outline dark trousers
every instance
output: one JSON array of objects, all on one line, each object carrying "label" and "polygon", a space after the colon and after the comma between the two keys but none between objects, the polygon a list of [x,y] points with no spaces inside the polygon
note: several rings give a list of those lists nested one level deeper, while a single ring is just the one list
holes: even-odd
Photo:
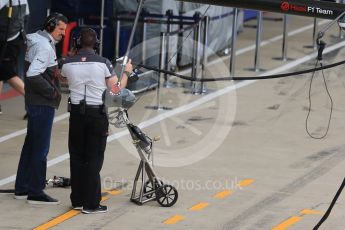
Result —
[{"label": "dark trousers", "polygon": [[15,187],[15,191],[18,193],[23,193],[28,192],[29,195],[34,196],[38,196],[43,194],[43,190],[45,187],[47,164],[47,156],[49,151],[52,127],[55,110],[53,107],[45,106],[27,105],[26,108],[28,115],[27,133],[22,150],[17,172]]},{"label": "dark trousers", "polygon": [[86,109],[85,114],[83,115],[72,109],[70,116],[69,131],[70,172],[71,174],[71,187],[72,191],[70,195],[72,206],[82,206],[86,209],[94,209],[98,207],[101,200],[101,187],[100,172],[103,165],[104,155],[108,133],[108,120],[105,114],[100,112],[99,109]]},{"label": "dark trousers", "polygon": [[0,61],[0,81],[8,80],[15,76],[18,76],[17,69],[18,58],[21,52],[21,50],[25,50],[24,41],[21,35],[15,39],[11,41],[7,42],[7,44],[0,42],[0,60],[1,58],[1,52],[4,52],[2,62]]}]

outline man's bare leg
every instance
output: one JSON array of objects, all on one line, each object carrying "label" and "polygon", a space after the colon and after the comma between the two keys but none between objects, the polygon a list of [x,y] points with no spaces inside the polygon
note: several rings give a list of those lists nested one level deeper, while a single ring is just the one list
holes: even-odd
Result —
[{"label": "man's bare leg", "polygon": [[22,95],[26,94],[25,93],[24,88],[24,83],[18,76],[14,76],[16,77],[13,77],[7,81],[12,87]]}]

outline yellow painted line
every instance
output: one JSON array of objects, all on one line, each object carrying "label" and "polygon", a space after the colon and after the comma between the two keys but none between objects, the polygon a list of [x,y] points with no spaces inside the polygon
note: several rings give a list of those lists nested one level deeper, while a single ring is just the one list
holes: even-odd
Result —
[{"label": "yellow painted line", "polygon": [[299,214],[304,215],[320,215],[324,214],[324,212],[315,210],[305,209],[299,212],[301,213]]},{"label": "yellow painted line", "polygon": [[[36,230],[44,230],[49,229],[71,218],[81,213],[81,211],[79,210],[71,210],[57,217],[46,223],[35,228],[33,229]],[[105,196],[103,196],[101,202],[102,202],[109,199],[109,197]]]},{"label": "yellow painted line", "polygon": [[280,224],[273,228],[271,229],[274,230],[284,230],[289,229],[287,228],[293,225],[302,219],[302,217],[298,216],[293,216],[291,217]]},{"label": "yellow painted line", "polygon": [[213,198],[222,199],[232,194],[234,192],[230,190],[225,190],[223,191],[222,191],[214,195]]},{"label": "yellow painted line", "polygon": [[107,196],[103,196],[101,200],[101,202],[108,200],[110,198]]},{"label": "yellow painted line", "polygon": [[113,195],[117,195],[122,193],[124,191],[120,190],[110,190],[106,191],[108,194]]},{"label": "yellow painted line", "polygon": [[238,186],[243,187],[248,186],[254,182],[254,180],[252,179],[246,179],[238,183]]},{"label": "yellow painted line", "polygon": [[209,205],[210,204],[206,202],[202,202],[200,203],[196,205],[195,205],[188,210],[194,211],[198,211],[203,209]]},{"label": "yellow painted line", "polygon": [[79,210],[71,210],[66,213],[62,215],[57,217],[50,221],[42,225],[35,228],[33,229],[36,230],[45,230],[53,227],[75,216],[81,213],[81,211]]},{"label": "yellow painted line", "polygon": [[185,217],[180,215],[176,215],[174,216],[173,216],[163,222],[163,223],[168,225],[175,224],[180,221],[184,220],[185,218]]}]

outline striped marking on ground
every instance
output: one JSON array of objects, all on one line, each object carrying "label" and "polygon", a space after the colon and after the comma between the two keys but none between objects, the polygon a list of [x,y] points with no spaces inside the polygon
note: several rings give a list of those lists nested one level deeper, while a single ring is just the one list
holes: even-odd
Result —
[{"label": "striped marking on ground", "polygon": [[298,222],[303,218],[299,216],[293,216],[289,218],[281,223],[277,226],[271,229],[274,230],[284,230],[288,228]]},{"label": "striped marking on ground", "polygon": [[[34,228],[34,230],[46,230],[56,226],[56,225],[60,224],[65,221],[72,218],[77,215],[81,213],[81,210],[71,210],[49,221],[48,222]],[[122,193],[122,190],[110,190],[105,192],[109,195],[117,195]],[[103,196],[101,200],[101,202],[103,202],[109,199],[111,197],[107,196]]]},{"label": "striped marking on ground", "polygon": [[122,193],[124,191],[120,190],[106,190],[105,192],[111,195],[118,195]]},{"label": "striped marking on ground", "polygon": [[201,202],[197,204],[190,208],[189,210],[194,211],[199,211],[207,207],[208,205],[209,207],[209,203],[205,202]]},{"label": "striped marking on ground", "polygon": [[233,192],[232,190],[225,190],[220,192],[219,192],[214,195],[213,198],[222,199],[223,199],[231,195]]},{"label": "striped marking on ground", "polygon": [[295,216],[290,217],[279,224],[271,229],[272,230],[286,230],[293,225],[300,221],[307,215],[320,215],[324,214],[324,212],[316,210],[309,209],[305,209],[301,211],[300,210],[298,217],[297,215]]},{"label": "striped marking on ground", "polygon": [[175,224],[185,219],[185,217],[181,215],[176,215],[174,216],[173,216],[164,221],[163,223],[169,225]]},{"label": "striped marking on ground", "polygon": [[305,209],[301,211],[300,210],[300,215],[323,215],[324,213],[325,212],[315,210]]},{"label": "striped marking on ground", "polygon": [[61,215],[46,223],[35,228],[33,229],[36,230],[45,230],[53,227],[75,216],[81,213],[81,211],[79,210],[71,210]]},{"label": "striped marking on ground", "polygon": [[[175,215],[162,222],[165,224],[175,224],[182,221],[186,219],[184,216],[180,215]],[[224,190],[219,192],[213,195],[212,197],[216,199],[223,199],[231,195],[234,191],[227,189]],[[190,211],[199,211],[205,208],[211,204],[207,202],[201,202],[197,204],[188,209]],[[241,187],[243,187],[251,185],[255,180],[251,179],[247,179],[240,181],[237,185]]]},{"label": "striped marking on ground", "polygon": [[238,186],[241,187],[245,187],[250,185],[255,181],[252,179],[246,179],[238,183]]}]

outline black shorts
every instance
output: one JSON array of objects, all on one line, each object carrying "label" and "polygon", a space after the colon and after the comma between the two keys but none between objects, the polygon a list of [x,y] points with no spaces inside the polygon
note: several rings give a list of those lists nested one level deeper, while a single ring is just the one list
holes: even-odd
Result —
[{"label": "black shorts", "polygon": [[[15,76],[18,76],[17,71],[17,62],[20,51],[24,48],[24,44],[22,36],[18,36],[17,38],[9,42],[7,42],[6,51],[5,49],[4,57],[1,63],[0,64],[0,81],[4,81],[9,79]],[[0,43],[0,52],[3,52],[4,44],[5,43]]]}]

